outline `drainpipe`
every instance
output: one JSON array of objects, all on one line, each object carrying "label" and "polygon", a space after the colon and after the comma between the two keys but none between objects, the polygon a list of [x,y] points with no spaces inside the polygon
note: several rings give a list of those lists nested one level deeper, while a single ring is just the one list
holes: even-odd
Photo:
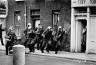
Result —
[{"label": "drainpipe", "polygon": [[25,27],[26,29],[27,19],[27,6],[25,4],[25,15],[24,13],[25,19]]}]

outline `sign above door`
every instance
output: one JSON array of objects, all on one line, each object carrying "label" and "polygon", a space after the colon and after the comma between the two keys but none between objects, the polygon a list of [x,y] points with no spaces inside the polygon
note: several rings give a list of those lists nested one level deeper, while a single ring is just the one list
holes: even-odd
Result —
[{"label": "sign above door", "polygon": [[75,7],[88,6],[96,6],[96,0],[72,0],[71,3],[71,7]]}]

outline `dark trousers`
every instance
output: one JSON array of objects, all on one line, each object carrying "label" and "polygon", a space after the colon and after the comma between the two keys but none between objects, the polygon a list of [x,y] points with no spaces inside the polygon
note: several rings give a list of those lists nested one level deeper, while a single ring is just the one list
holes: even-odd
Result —
[{"label": "dark trousers", "polygon": [[57,42],[56,43],[55,50],[55,54],[57,54],[60,49],[61,45],[61,42],[59,41]]},{"label": "dark trousers", "polygon": [[41,50],[43,54],[44,52],[44,50],[47,44],[48,40],[47,39],[43,39],[43,42],[41,44]]},{"label": "dark trousers", "polygon": [[35,52],[35,48],[36,40],[34,39],[30,39],[29,38],[28,43],[27,45],[30,51],[31,52]]},{"label": "dark trousers", "polygon": [[9,52],[12,48],[12,42],[11,41],[7,41],[6,46],[6,54],[7,56]]},{"label": "dark trousers", "polygon": [[37,36],[36,40],[37,44],[37,50],[41,49],[40,48],[40,40],[41,42],[40,36]]},{"label": "dark trousers", "polygon": [[27,45],[28,39],[26,39],[24,43],[24,46],[27,47]]},{"label": "dark trousers", "polygon": [[41,50],[43,54],[44,52],[45,46],[46,48],[46,52],[47,50],[48,54],[51,49],[51,45],[52,41],[48,39],[44,39],[41,45]]},{"label": "dark trousers", "polygon": [[34,52],[35,50],[34,46],[36,45],[33,44],[28,44],[28,49],[29,47],[30,52]]},{"label": "dark trousers", "polygon": [[1,44],[4,45],[3,40],[2,36],[1,38],[0,36]]}]

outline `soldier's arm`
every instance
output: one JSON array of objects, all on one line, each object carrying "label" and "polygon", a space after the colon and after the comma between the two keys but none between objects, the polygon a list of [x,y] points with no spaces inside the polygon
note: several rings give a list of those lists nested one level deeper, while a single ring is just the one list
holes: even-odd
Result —
[{"label": "soldier's arm", "polygon": [[5,27],[4,29],[2,28],[0,29],[3,31],[7,30],[6,29]]}]

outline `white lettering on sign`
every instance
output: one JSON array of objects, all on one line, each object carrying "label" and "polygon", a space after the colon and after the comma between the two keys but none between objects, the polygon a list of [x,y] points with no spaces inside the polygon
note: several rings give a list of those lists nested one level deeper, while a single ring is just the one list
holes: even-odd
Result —
[{"label": "white lettering on sign", "polygon": [[91,5],[92,4],[96,4],[96,0],[90,0]]},{"label": "white lettering on sign", "polygon": [[85,4],[86,0],[78,0],[78,4]]},{"label": "white lettering on sign", "polygon": [[72,0],[72,7],[83,6],[96,6],[96,0]]}]

